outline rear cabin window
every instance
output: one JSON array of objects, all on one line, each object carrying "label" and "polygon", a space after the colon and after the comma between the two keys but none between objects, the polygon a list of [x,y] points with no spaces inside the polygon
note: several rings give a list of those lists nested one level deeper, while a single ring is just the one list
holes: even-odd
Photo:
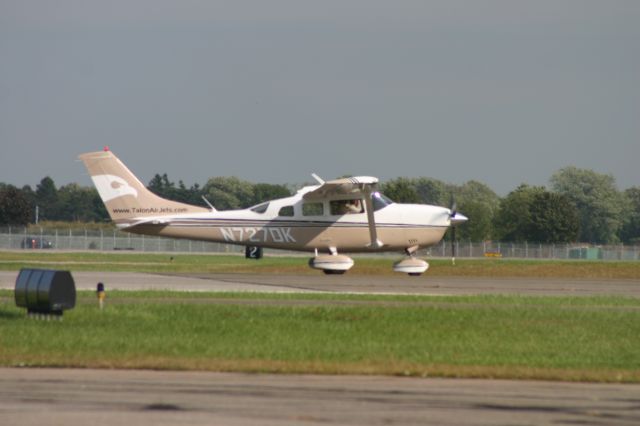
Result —
[{"label": "rear cabin window", "polygon": [[290,217],[294,216],[294,207],[292,206],[283,206],[279,211],[278,215],[281,216],[285,216]]},{"label": "rear cabin window", "polygon": [[304,216],[321,216],[324,214],[324,210],[323,203],[319,202],[315,202],[311,203],[304,203],[303,206],[302,212]]}]

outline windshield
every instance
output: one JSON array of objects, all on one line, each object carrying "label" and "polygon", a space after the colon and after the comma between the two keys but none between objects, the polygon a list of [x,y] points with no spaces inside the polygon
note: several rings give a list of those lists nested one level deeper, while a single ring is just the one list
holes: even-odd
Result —
[{"label": "windshield", "polygon": [[373,203],[374,211],[377,211],[389,205],[394,203],[393,201],[379,192],[376,192],[372,193],[372,199]]}]

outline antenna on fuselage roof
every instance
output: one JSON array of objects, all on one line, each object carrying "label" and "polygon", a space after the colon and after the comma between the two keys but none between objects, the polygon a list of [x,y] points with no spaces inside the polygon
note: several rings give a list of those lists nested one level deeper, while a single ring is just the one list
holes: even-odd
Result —
[{"label": "antenna on fuselage roof", "polygon": [[215,207],[210,203],[204,195],[201,196],[201,197],[210,208],[212,212],[216,212],[217,211]]},{"label": "antenna on fuselage roof", "polygon": [[315,173],[311,173],[311,176],[321,185],[322,185],[326,182],[316,174]]}]

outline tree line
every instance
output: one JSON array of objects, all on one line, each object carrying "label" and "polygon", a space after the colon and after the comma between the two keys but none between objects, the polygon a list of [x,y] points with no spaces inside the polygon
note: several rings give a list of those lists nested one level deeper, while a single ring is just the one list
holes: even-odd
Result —
[{"label": "tree line", "polygon": [[474,241],[493,240],[511,242],[530,242],[551,243],[582,242],[602,244],[612,244],[619,243],[640,244],[640,187],[633,187],[621,192],[616,187],[615,179],[610,175],[600,174],[592,170],[567,167],[555,172],[550,179],[550,188],[522,184],[504,197],[500,197],[486,185],[475,181],[470,181],[462,185],[453,185],[431,178],[398,178],[387,182],[381,186],[386,195],[398,202],[414,202],[441,205],[449,205],[456,199],[458,209],[471,219],[458,229],[458,238]]},{"label": "tree line", "polygon": [[[640,244],[640,186],[633,187],[620,192],[616,187],[615,179],[610,175],[600,174],[592,170],[566,167],[552,175],[549,188],[522,184],[504,197],[499,196],[485,184],[473,180],[460,185],[449,184],[433,178],[396,178],[380,184],[380,191],[396,202],[432,204],[450,207],[455,202],[458,210],[470,218],[469,222],[459,227],[457,237],[464,240],[478,241],[491,240],[518,242],[527,241],[545,243],[583,242],[603,244],[619,243]],[[18,188],[12,185],[0,183],[0,225],[26,225],[34,222],[36,205],[40,221],[106,222],[110,219],[94,187],[83,187],[73,183],[58,188],[50,177],[44,177],[34,190],[29,186]],[[189,204],[206,206],[203,196],[219,210],[244,208],[269,200],[293,195],[292,186],[249,182],[235,177],[217,177],[209,179],[205,185],[194,184],[188,188],[181,180],[176,184],[165,174],[156,174],[147,185],[149,189],[160,196]]]}]

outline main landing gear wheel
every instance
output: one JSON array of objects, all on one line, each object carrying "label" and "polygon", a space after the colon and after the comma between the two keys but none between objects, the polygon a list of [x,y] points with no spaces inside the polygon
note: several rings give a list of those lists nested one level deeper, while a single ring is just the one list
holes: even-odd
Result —
[{"label": "main landing gear wheel", "polygon": [[326,275],[339,274],[343,274],[354,265],[354,260],[348,257],[348,256],[336,254],[319,254],[309,260],[309,266],[312,268],[322,270]]},{"label": "main landing gear wheel", "polygon": [[397,272],[406,273],[410,276],[419,276],[423,273],[428,269],[429,265],[426,261],[414,257],[410,257],[397,262],[393,266],[394,271]]},{"label": "main landing gear wheel", "polygon": [[327,275],[342,275],[346,273],[346,270],[338,270],[324,269],[323,272]]}]

